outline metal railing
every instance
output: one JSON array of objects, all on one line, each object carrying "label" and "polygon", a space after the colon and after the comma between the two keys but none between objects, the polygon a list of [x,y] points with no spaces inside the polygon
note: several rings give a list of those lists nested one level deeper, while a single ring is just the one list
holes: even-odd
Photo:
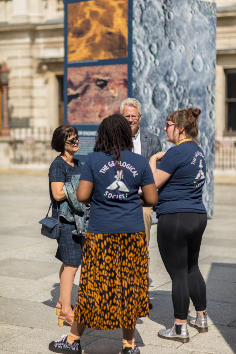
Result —
[{"label": "metal railing", "polygon": [[13,151],[13,155],[12,164],[50,164],[55,157],[57,153],[51,149],[51,145],[50,144],[52,136],[53,131],[45,128],[16,128],[11,130],[11,142]]},{"label": "metal railing", "polygon": [[225,141],[221,142],[216,142],[215,145],[215,169],[224,170],[236,170],[236,147],[234,141]]},{"label": "metal railing", "polygon": [[[53,160],[58,154],[58,153],[52,150],[50,144],[52,136],[53,131],[43,127],[36,128],[17,128],[11,129],[11,142],[13,150],[12,164],[50,164]],[[220,142],[216,141],[215,146],[215,169],[224,170],[236,170],[236,146],[234,141],[225,142]]]}]

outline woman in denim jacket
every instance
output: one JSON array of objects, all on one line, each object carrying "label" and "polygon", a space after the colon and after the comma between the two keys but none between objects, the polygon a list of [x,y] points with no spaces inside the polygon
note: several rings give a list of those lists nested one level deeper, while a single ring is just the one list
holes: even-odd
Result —
[{"label": "woman in denim jacket", "polygon": [[[52,217],[57,218],[57,207],[60,216],[61,228],[61,235],[58,240],[58,248],[55,257],[62,262],[59,274],[60,280],[60,296],[56,308],[56,312],[59,317],[59,322],[61,326],[65,322],[72,324],[74,317],[73,307],[71,305],[71,296],[74,278],[77,270],[81,262],[83,239],[81,225],[76,225],[75,209],[71,207],[65,193],[65,188],[72,181],[72,176],[76,176],[80,175],[82,167],[80,161],[74,159],[74,155],[79,149],[78,145],[79,141],[78,131],[75,127],[68,125],[62,125],[55,130],[52,137],[51,145],[53,149],[60,153],[51,164],[49,171],[49,184],[50,196],[52,204]],[[77,220],[80,220],[84,214],[82,209],[78,216]]]}]

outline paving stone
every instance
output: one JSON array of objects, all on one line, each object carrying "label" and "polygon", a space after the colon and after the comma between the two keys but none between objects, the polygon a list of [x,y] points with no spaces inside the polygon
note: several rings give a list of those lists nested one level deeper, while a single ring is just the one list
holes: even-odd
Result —
[{"label": "paving stone", "polygon": [[30,330],[30,328],[24,327],[15,326],[11,325],[4,324],[0,324],[0,343],[2,342],[10,339],[17,336]]},{"label": "paving stone", "polygon": [[236,345],[235,336],[236,332],[235,328],[232,328],[218,325],[220,326],[210,326],[208,332],[203,334],[199,334],[191,339],[190,342],[185,344],[184,348],[188,350],[198,351],[206,353],[223,354],[221,353],[234,354],[236,351]]},{"label": "paving stone", "polygon": [[[223,325],[227,326],[232,324],[236,319],[236,308],[235,304],[230,303],[207,301],[208,325],[209,324],[210,325],[214,324],[215,325]],[[195,310],[193,306],[191,306],[191,315],[195,317]]]},{"label": "paving stone", "polygon": [[58,325],[57,317],[55,314],[55,308],[53,307],[47,306],[41,303],[24,300],[15,299],[15,300],[7,298],[0,297],[0,306],[1,310],[0,323],[18,326],[33,327],[37,328],[50,329],[55,329]]},{"label": "paving stone", "polygon": [[[104,338],[106,339],[98,339],[97,341],[90,344],[85,347],[81,348],[83,349],[83,354],[120,354],[121,352],[122,343],[121,340],[110,339]],[[191,354],[191,352],[187,350],[183,350],[172,348],[166,348],[162,346],[152,345],[148,345],[142,346],[141,347],[139,343],[137,343],[140,349],[141,354],[157,354],[155,353],[170,354],[176,353],[185,354]]]},{"label": "paving stone", "polygon": [[221,281],[207,280],[206,284],[207,290],[207,297],[209,301],[227,302],[229,303],[236,304],[236,283],[229,282],[225,281]]},{"label": "paving stone", "polygon": [[[48,348],[49,342],[60,339],[63,334],[68,334],[70,329],[68,327],[63,329],[63,333],[60,329],[56,330],[36,329],[31,329],[27,332],[10,339],[4,342],[0,343],[0,349],[14,351],[17,353],[46,354],[51,353]],[[92,336],[84,335],[81,341],[82,346],[85,346],[98,339]]]},{"label": "paving stone", "polygon": [[[223,238],[203,237],[202,244],[202,245],[213,246],[221,247],[226,248],[236,248],[236,239]],[[233,224],[232,227],[234,226]],[[235,230],[234,231],[235,233]]]},{"label": "paving stone", "polygon": [[6,277],[4,276],[0,276],[0,295],[3,297],[8,297],[14,299],[24,299],[42,292],[43,291],[47,289],[49,293],[49,291],[53,291],[52,284],[51,282],[47,282],[45,281],[43,282],[37,281],[30,279],[25,279],[21,278],[9,277],[7,283],[6,281]]},{"label": "paving stone", "polygon": [[58,260],[56,259],[54,254],[47,254],[40,256],[33,259],[33,260],[43,262],[51,262],[58,263]]},{"label": "paving stone", "polygon": [[166,273],[167,274],[163,274],[160,272],[150,272],[149,275],[149,287],[150,285],[149,291],[155,290],[161,286],[171,282],[170,276]]},{"label": "paving stone", "polygon": [[[140,349],[141,353],[142,354],[155,354],[159,353],[164,354],[193,354],[192,352],[181,348],[184,346],[182,344],[181,347],[175,349],[162,347],[155,345],[146,345]],[[196,352],[195,354],[197,354]],[[200,354],[199,352],[198,354]]]},{"label": "paving stone", "polygon": [[87,345],[82,345],[82,353],[85,354],[116,354],[121,353],[122,345],[122,340],[109,339],[96,337],[97,340]]},{"label": "paving stone", "polygon": [[212,280],[216,280],[222,279],[225,281],[233,282],[233,284],[236,280],[235,274],[236,268],[236,264],[215,263],[203,264],[205,263],[199,263],[199,267],[204,279],[209,281]]},{"label": "paving stone", "polygon": [[23,245],[26,246],[34,244],[37,244],[42,241],[42,238],[40,237],[32,237],[20,236],[18,233],[18,236],[7,236],[5,233],[4,235],[0,235],[0,244],[4,244],[9,246],[8,247],[12,245],[17,245],[18,247]]},{"label": "paving stone", "polygon": [[[60,292],[60,284],[55,282],[53,288],[50,288],[35,295],[27,297],[26,299],[33,302],[37,302],[42,303],[47,306],[55,308],[57,302],[59,298]],[[76,304],[78,293],[78,285],[74,284],[72,289],[71,302],[73,306]]]},{"label": "paving stone", "polygon": [[[55,256],[57,246],[53,241],[49,243],[46,241],[46,237],[39,243],[37,243],[33,245],[24,246],[18,245],[12,245],[10,246],[5,244],[1,245],[0,260],[9,259],[7,258],[24,259],[29,259],[33,260],[38,257],[40,256],[44,256],[48,254]],[[58,260],[55,261],[59,262]]]},{"label": "paving stone", "polygon": [[199,260],[201,263],[201,261],[210,257],[217,257],[219,254],[226,258],[227,257],[232,253],[232,248],[225,248],[213,246],[206,246],[206,244],[203,248],[202,246],[200,252],[199,256]]},{"label": "paving stone", "polygon": [[0,261],[0,276],[15,277],[30,279],[32,279],[36,280],[46,276],[53,273],[57,270],[59,271],[58,268],[58,264],[55,264],[51,262],[42,262],[31,260],[24,260],[11,258],[3,261]]},{"label": "paving stone", "polygon": [[236,260],[233,258],[229,257],[221,256],[221,252],[219,252],[218,255],[213,255],[201,260],[200,263],[203,264],[211,264],[222,265],[220,264],[224,265],[224,264],[229,266],[230,268],[230,264],[234,265],[236,264]]},{"label": "paving stone", "polygon": [[[163,347],[173,348],[177,348],[182,344],[175,341],[167,341],[162,339],[157,336],[158,331],[166,326],[158,323],[156,321],[152,321],[147,318],[142,318],[137,321],[135,336],[135,341],[138,346],[149,345],[157,345]],[[121,342],[122,338],[122,329],[118,329],[113,331],[102,331],[96,330],[88,335],[94,336],[100,338],[105,338],[110,340],[115,339]],[[190,328],[190,337],[192,337],[198,333],[194,328]],[[169,319],[169,325],[173,327],[173,316],[172,319]]]}]

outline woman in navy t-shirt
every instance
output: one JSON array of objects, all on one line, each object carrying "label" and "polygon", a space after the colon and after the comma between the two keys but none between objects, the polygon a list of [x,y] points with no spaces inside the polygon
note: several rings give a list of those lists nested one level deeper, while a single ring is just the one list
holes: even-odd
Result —
[{"label": "woman in navy t-shirt", "polygon": [[[62,340],[50,343],[49,349],[56,352],[60,348],[71,349],[75,353],[79,353],[81,349],[79,341],[85,327],[101,330],[111,330],[123,327],[123,344],[122,353],[133,354],[141,353],[134,343],[134,335],[137,318],[142,317],[147,317],[149,313],[148,288],[148,262],[147,245],[143,218],[142,205],[153,206],[157,204],[157,193],[152,172],[147,160],[142,156],[132,152],[132,133],[129,122],[122,115],[113,115],[103,120],[99,127],[97,141],[93,152],[88,157],[83,168],[77,192],[77,199],[83,203],[91,203],[90,220],[83,250],[82,268],[78,296],[75,311],[75,319],[70,334]],[[138,192],[140,186],[142,187],[143,197],[142,202]]]},{"label": "woman in navy t-shirt", "polygon": [[[176,340],[184,343],[189,341],[189,336],[187,328],[187,319],[190,326],[197,328],[199,332],[207,332],[206,295],[206,286],[198,266],[198,260],[202,236],[206,226],[207,220],[206,210],[202,201],[202,194],[206,176],[206,166],[203,152],[197,140],[198,132],[198,118],[201,112],[198,108],[194,109],[190,108],[172,112],[167,118],[167,123],[165,128],[167,141],[176,144],[165,153],[161,152],[151,157],[150,162],[158,192],[158,203],[156,210],[158,221],[157,236],[160,253],[165,266],[172,280],[172,297],[174,309],[175,323],[173,328],[166,330],[160,330],[158,334],[161,338]],[[188,316],[189,298],[191,298],[196,310],[196,318]],[[161,160],[157,170],[156,162]]]},{"label": "woman in navy t-shirt", "polygon": [[[79,160],[74,159],[74,155],[79,149],[79,138],[77,129],[75,127],[68,125],[62,125],[55,129],[52,137],[51,146],[54,150],[61,154],[55,158],[49,169],[49,189],[52,206],[52,218],[58,218],[57,212],[61,216],[61,207],[62,203],[69,203],[63,190],[65,183],[71,181],[72,175],[80,175],[82,168],[82,166]],[[75,222],[68,221],[65,217],[60,216],[61,230],[60,236],[57,240],[58,244],[57,252],[55,257],[62,262],[62,264],[59,272],[60,284],[60,296],[56,306],[56,312],[59,316],[60,324],[66,322],[72,324],[74,317],[74,312],[71,303],[71,296],[74,278],[77,270],[81,263],[83,239],[83,235],[74,235],[72,232],[77,229]]]}]

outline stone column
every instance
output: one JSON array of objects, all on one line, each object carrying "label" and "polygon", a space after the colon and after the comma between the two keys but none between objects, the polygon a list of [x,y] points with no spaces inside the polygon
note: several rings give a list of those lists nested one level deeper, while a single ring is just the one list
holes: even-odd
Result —
[{"label": "stone column", "polygon": [[3,123],[2,136],[10,136],[9,124],[8,119],[8,88],[7,86],[3,86],[3,119]]},{"label": "stone column", "polygon": [[55,12],[57,11],[57,7],[58,5],[57,0],[48,0],[48,4],[47,7],[49,12]]},{"label": "stone column", "polygon": [[28,0],[29,7],[29,11],[30,21],[32,23],[38,23],[42,22],[44,18],[43,11],[43,5],[42,0]]},{"label": "stone column", "polygon": [[11,22],[18,23],[27,23],[29,18],[28,11],[28,0],[20,0],[22,1],[17,0],[13,0],[12,2],[13,10],[12,15]]}]

